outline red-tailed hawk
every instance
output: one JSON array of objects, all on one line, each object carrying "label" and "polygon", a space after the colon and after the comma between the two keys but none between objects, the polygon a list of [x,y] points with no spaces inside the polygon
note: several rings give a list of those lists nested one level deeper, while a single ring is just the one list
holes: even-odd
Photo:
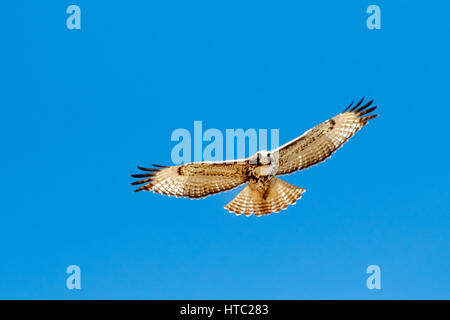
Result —
[{"label": "red-tailed hawk", "polygon": [[291,204],[295,204],[306,190],[288,183],[276,177],[304,169],[323,161],[329,157],[351,137],[371,120],[379,115],[367,115],[378,107],[367,108],[372,104],[373,100],[361,106],[363,99],[352,108],[353,102],[341,113],[309,130],[299,137],[272,151],[260,151],[247,159],[215,162],[197,162],[168,167],[164,166],[153,165],[157,168],[138,168],[149,173],[131,175],[135,178],[145,178],[132,183],[132,185],[145,184],[134,191],[151,191],[165,195],[180,197],[199,198],[232,189],[244,183],[248,183],[244,188],[225,208],[238,215],[242,214],[249,215],[254,214],[258,216],[265,215],[285,209]]}]

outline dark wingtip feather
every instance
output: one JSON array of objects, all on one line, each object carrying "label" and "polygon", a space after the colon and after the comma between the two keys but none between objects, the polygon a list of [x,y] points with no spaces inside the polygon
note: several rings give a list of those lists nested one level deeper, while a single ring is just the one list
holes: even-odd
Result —
[{"label": "dark wingtip feather", "polygon": [[140,178],[153,176],[157,173],[150,173],[148,174],[132,174],[131,177],[136,178]]},{"label": "dark wingtip feather", "polygon": [[[143,171],[151,172],[152,173],[140,174],[132,174],[131,177],[136,178],[145,178],[138,181],[132,182],[131,185],[137,185],[145,183],[151,183],[153,178],[158,172],[163,170],[159,168],[168,168],[168,166],[154,165],[152,165],[158,168],[146,168],[138,166],[137,168]],[[143,190],[148,190],[148,185],[145,185],[135,190],[134,192],[142,191]]]},{"label": "dark wingtip feather", "polygon": [[355,112],[359,113],[368,107],[372,104],[374,100],[373,99],[371,100],[367,103],[361,107],[355,110]]},{"label": "dark wingtip feather", "polygon": [[154,164],[153,165],[154,167],[161,168],[169,168],[169,166],[160,165]]},{"label": "dark wingtip feather", "polygon": [[377,109],[378,107],[379,106],[376,106],[372,107],[359,113],[358,115],[361,117],[361,116],[369,113]]},{"label": "dark wingtip feather", "polygon": [[360,106],[363,101],[365,98],[364,96],[354,107],[349,110],[349,111],[353,111]]},{"label": "dark wingtip feather", "polygon": [[150,168],[146,168],[138,166],[137,168],[143,171],[158,171],[161,169]]},{"label": "dark wingtip feather", "polygon": [[353,105],[354,101],[352,101],[348,106],[346,109],[345,108],[343,112],[345,112]]},{"label": "dark wingtip feather", "polygon": [[140,187],[134,190],[134,192],[139,192],[140,191],[147,190],[147,187],[145,186],[141,186],[143,187]]},{"label": "dark wingtip feather", "polygon": [[369,120],[373,119],[379,116],[379,114],[376,114],[374,115],[367,116],[360,118],[362,122],[363,121],[364,124],[367,124]]},{"label": "dark wingtip feather", "polygon": [[149,182],[153,181],[152,180],[152,178],[148,178],[144,179],[137,181],[131,183],[131,185],[137,185]]}]

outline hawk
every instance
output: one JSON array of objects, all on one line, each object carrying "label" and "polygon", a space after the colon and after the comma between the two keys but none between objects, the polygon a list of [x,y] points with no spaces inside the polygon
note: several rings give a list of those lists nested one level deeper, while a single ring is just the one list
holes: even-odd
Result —
[{"label": "hawk", "polygon": [[173,166],[152,165],[156,168],[137,168],[150,173],[136,174],[131,176],[140,179],[131,185],[145,184],[134,191],[151,191],[165,195],[198,199],[214,194],[233,189],[242,184],[248,183],[235,198],[224,207],[237,215],[243,214],[248,216],[252,214],[259,216],[265,215],[285,209],[300,199],[305,190],[277,178],[277,176],[284,175],[308,168],[327,159],[358,131],[372,119],[379,115],[374,114],[368,115],[378,107],[367,108],[372,104],[372,100],[362,106],[364,98],[352,108],[353,102],[341,113],[307,131],[302,135],[278,148],[271,151],[260,151],[248,158],[239,160],[206,162],[196,162]]}]

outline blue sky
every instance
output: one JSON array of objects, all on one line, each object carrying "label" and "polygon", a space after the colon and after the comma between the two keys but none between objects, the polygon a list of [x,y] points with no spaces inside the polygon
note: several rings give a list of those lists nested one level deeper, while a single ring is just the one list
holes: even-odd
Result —
[{"label": "blue sky", "polygon": [[[0,16],[0,65],[1,147],[0,298],[55,299],[411,299],[450,298],[449,135],[450,25],[448,18],[450,3],[442,1],[427,4],[422,1],[347,1],[336,3],[321,1],[128,1],[124,2],[90,1],[14,1],[3,4]],[[136,165],[170,164],[171,134],[177,127],[192,130],[194,120],[202,120],[204,129],[253,128],[279,129],[282,144],[341,111],[349,102],[364,96],[375,99],[380,116],[364,128],[328,161],[284,179],[307,190],[300,202],[281,213],[259,218],[236,217],[222,208],[239,192],[235,190],[201,200],[177,199],[150,193],[133,193],[130,184]],[[81,6],[82,30],[66,29],[66,7],[72,3]],[[67,290],[65,268],[73,264],[81,267],[82,290]],[[366,267],[374,264],[381,267],[381,290],[366,289]],[[381,7],[381,30],[368,30],[366,8],[373,3]]]}]

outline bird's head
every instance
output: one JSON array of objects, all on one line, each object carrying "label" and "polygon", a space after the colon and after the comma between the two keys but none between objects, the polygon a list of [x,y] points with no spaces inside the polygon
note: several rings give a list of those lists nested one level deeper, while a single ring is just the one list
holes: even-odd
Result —
[{"label": "bird's head", "polygon": [[273,157],[270,151],[266,151],[265,150],[257,152],[256,157],[257,155],[257,164],[260,165],[269,165],[272,163]]}]

